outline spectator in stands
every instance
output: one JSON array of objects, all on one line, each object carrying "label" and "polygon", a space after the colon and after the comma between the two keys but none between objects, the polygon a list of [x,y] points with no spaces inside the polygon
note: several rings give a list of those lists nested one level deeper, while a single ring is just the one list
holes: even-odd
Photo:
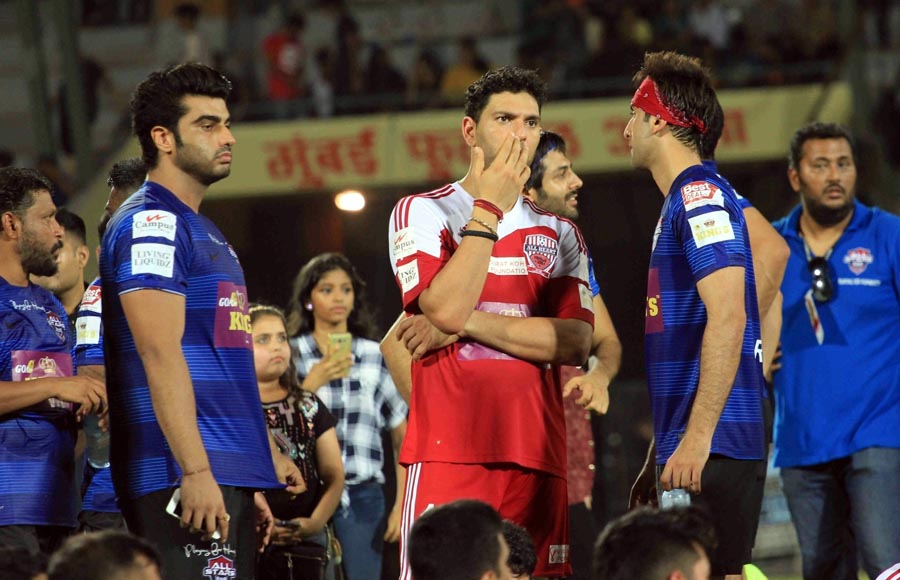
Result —
[{"label": "spectator in stands", "polygon": [[697,39],[707,41],[716,51],[725,51],[729,45],[731,25],[725,6],[714,0],[699,0],[693,2],[688,12],[688,21],[692,35]]},{"label": "spectator in stands", "polygon": [[263,50],[267,64],[267,80],[268,96],[272,103],[275,118],[282,119],[292,118],[298,114],[301,106],[296,101],[307,95],[305,73],[306,52],[303,40],[305,20],[301,14],[292,14],[283,26],[268,36],[263,42]]},{"label": "spectator in stands", "polygon": [[487,70],[487,63],[479,54],[477,48],[477,40],[473,37],[465,37],[459,40],[457,48],[457,61],[447,69],[441,81],[441,91],[444,103],[448,105],[459,105],[464,101],[467,88],[481,77]]},{"label": "spectator in stands", "polygon": [[365,92],[370,96],[378,99],[378,103],[374,108],[381,111],[394,109],[396,104],[400,99],[397,95],[403,95],[406,90],[406,81],[402,74],[391,63],[389,51],[381,45],[374,45],[371,50],[366,73],[366,84]]},{"label": "spectator in stands", "polygon": [[503,525],[499,514],[488,504],[475,500],[458,500],[428,510],[421,515],[411,529],[408,540],[407,553],[413,580],[510,580],[512,576],[507,562],[509,551],[503,532]]},{"label": "spectator in stands", "polygon": [[710,580],[710,563],[707,555],[715,549],[716,542],[715,533],[710,523],[697,508],[662,510],[643,508],[631,512],[610,523],[599,536],[594,553],[594,580]]},{"label": "spectator in stands", "polygon": [[344,14],[339,20],[337,28],[337,50],[335,64],[335,80],[334,84],[335,94],[338,98],[338,110],[344,112],[354,112],[365,106],[356,99],[365,95],[366,81],[364,44],[357,21],[348,14]]},{"label": "spectator in stands", "polygon": [[424,48],[419,52],[410,75],[407,90],[406,102],[409,108],[416,109],[437,107],[440,103],[440,88],[444,67],[438,55],[432,49]]},{"label": "spectator in stands", "polygon": [[182,43],[181,51],[178,62],[199,62],[205,64],[211,64],[211,56],[208,44],[198,28],[198,23],[201,12],[200,8],[197,4],[187,2],[179,4],[175,7],[174,15],[180,32],[179,37]]},{"label": "spectator in stands", "polygon": [[[84,579],[99,580],[162,580],[160,555],[147,541],[123,531],[107,530],[100,532],[76,535],[68,539],[60,549],[50,559],[48,570],[49,580],[80,580]],[[210,568],[214,566],[213,557],[210,561]]]},{"label": "spectator in stands", "polygon": [[[113,86],[103,66],[94,59],[81,55],[80,60],[80,71],[82,92],[88,129],[92,127],[99,114],[100,100],[100,90],[102,89],[108,93],[113,93]],[[56,97],[60,118],[60,135],[62,151],[70,155],[74,153],[74,142],[72,132],[70,106],[66,92],[66,84],[64,81],[60,86]]]},{"label": "spectator in stands", "polygon": [[316,116],[322,118],[333,117],[335,108],[334,95],[335,69],[335,57],[332,51],[327,47],[321,47],[316,51],[313,65],[310,71],[310,88],[313,100],[313,105]]}]

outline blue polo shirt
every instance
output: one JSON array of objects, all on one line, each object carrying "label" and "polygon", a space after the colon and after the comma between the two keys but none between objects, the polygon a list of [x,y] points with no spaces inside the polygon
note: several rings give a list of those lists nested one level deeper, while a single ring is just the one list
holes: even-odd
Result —
[{"label": "blue polo shirt", "polygon": [[856,201],[852,218],[827,261],[835,293],[827,303],[814,303],[821,324],[823,339],[821,345],[814,332],[804,296],[812,285],[802,239],[799,235],[800,206],[773,225],[787,241],[791,251],[781,289],[784,297],[781,343],[782,367],[774,376],[776,407],[774,439],[774,462],[781,467],[812,465],[851,455],[855,452],[873,446],[900,448],[900,218],[876,208],[868,207]]},{"label": "blue polo shirt", "polygon": [[121,295],[137,290],[150,289],[182,295],[185,299],[185,329],[180,343],[191,377],[199,429],[216,481],[221,485],[251,488],[280,488],[271,458],[255,375],[246,286],[237,254],[210,220],[198,214],[161,185],[148,181],[119,208],[112,218],[101,244],[100,269],[103,303],[103,321],[110,414],[112,475],[121,499],[136,497],[178,485],[182,473],[158,424],[145,373],[122,308]]},{"label": "blue polo shirt", "polygon": [[744,332],[737,374],[712,439],[711,452],[737,459],[761,459],[764,455],[764,428],[762,416],[764,390],[760,328],[753,268],[745,220],[732,189],[719,175],[700,165],[694,165],[676,177],[664,202],[653,242],[648,280],[645,338],[647,378],[653,414],[657,464],[664,464],[675,450],[686,428],[699,382],[702,341],[707,322],[706,308],[697,289],[697,283],[717,270],[732,266],[742,266],[745,272],[744,299],[747,320]]}]

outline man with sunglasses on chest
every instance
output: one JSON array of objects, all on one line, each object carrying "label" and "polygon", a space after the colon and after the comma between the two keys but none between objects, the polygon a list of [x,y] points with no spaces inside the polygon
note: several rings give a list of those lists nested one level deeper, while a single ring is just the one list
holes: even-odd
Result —
[{"label": "man with sunglasses on chest", "polygon": [[845,128],[835,124],[812,123],[797,130],[790,145],[788,179],[801,200],[799,206],[773,226],[785,237],[791,251],[783,283],[782,367],[774,374],[776,407],[774,460],[782,474],[784,490],[800,542],[804,579],[856,579],[859,563],[871,578],[900,560],[900,316],[900,218],[856,201],[856,171],[853,138]]}]

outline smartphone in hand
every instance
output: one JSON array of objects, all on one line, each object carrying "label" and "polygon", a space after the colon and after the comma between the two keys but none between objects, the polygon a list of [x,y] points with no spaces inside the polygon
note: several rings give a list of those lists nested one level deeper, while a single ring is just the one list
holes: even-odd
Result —
[{"label": "smartphone in hand", "polygon": [[[180,520],[181,519],[182,511],[180,503],[180,488],[176,488],[173,493],[167,506],[165,511],[170,515]],[[213,540],[217,540],[221,539],[221,533],[217,528],[210,537]]]},{"label": "smartphone in hand", "polygon": [[[330,348],[330,352],[332,356],[345,356],[351,352],[352,340],[352,335],[349,333],[343,332],[345,333],[328,333],[328,340]],[[346,373],[341,376],[345,377],[349,376],[349,367]]]}]

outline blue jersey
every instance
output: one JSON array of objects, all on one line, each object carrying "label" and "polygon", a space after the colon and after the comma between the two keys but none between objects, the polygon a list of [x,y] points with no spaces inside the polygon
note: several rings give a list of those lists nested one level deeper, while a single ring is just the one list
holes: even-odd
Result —
[{"label": "blue jersey", "polygon": [[178,485],[182,473],[157,422],[144,369],[123,312],[120,297],[127,292],[147,289],[173,293],[185,296],[185,326],[181,344],[193,384],[198,426],[215,477],[218,484],[259,489],[284,487],[277,482],[271,458],[255,374],[246,287],[238,256],[211,221],[196,213],[161,185],[147,181],[114,215],[102,240],[100,263],[103,300],[103,319],[111,431],[111,466],[119,497],[136,497]]},{"label": "blue jersey", "polygon": [[[76,370],[84,366],[104,366],[102,320],[102,292],[101,281],[98,276],[89,286],[83,295],[76,322],[76,342],[73,353]],[[98,469],[90,466],[85,459],[82,505],[82,510],[87,511],[114,513],[119,511],[109,468]]]},{"label": "blue jersey", "polygon": [[[73,404],[52,398],[0,417],[0,525],[49,525],[73,527],[75,523],[74,448],[76,429]],[[13,286],[0,278],[0,368],[0,381],[15,382],[73,375],[67,314],[59,301],[47,291],[33,284],[26,287]]]},{"label": "blue jersey", "polygon": [[848,456],[869,446],[900,448],[900,219],[892,214],[855,202],[853,217],[826,260],[835,294],[826,303],[806,299],[812,283],[803,242],[799,234],[800,207],[773,225],[785,238],[791,251],[781,289],[784,297],[781,342],[783,367],[774,375],[776,406],[774,441],[774,460],[776,465],[786,467],[813,465]]},{"label": "blue jersey", "polygon": [[707,320],[706,308],[695,285],[706,276],[724,267],[739,266],[745,269],[744,301],[747,319],[737,375],[713,437],[711,452],[738,459],[761,459],[764,455],[764,431],[761,406],[764,390],[759,319],[752,261],[744,217],[731,188],[716,174],[698,165],[688,168],[676,178],[664,202],[654,237],[648,280],[645,339],[647,376],[653,413],[658,464],[664,464],[676,448],[685,430],[699,382],[701,346]]}]

